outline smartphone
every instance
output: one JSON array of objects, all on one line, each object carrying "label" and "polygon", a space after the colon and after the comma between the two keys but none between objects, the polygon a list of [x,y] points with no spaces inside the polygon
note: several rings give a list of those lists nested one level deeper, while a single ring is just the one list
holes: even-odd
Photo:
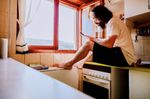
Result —
[{"label": "smartphone", "polygon": [[82,35],[88,38],[91,37],[87,35],[81,32],[80,31],[81,35]]},{"label": "smartphone", "polygon": [[81,35],[85,35],[85,34],[81,32],[80,31]]},{"label": "smartphone", "polygon": [[82,35],[87,38],[95,42],[94,38],[93,40],[91,39],[94,37],[92,37],[81,32],[80,31],[81,35]]}]

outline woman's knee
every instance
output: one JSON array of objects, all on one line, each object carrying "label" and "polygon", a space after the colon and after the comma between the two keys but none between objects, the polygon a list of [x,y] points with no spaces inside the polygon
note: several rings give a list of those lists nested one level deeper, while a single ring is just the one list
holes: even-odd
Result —
[{"label": "woman's knee", "polygon": [[94,42],[93,42],[89,40],[90,41],[85,41],[87,42],[83,45],[90,50],[94,50],[93,49]]}]

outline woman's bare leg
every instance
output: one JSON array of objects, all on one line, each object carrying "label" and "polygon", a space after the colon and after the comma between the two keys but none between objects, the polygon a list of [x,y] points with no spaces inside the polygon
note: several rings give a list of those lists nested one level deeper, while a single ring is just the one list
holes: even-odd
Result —
[{"label": "woman's bare leg", "polygon": [[73,64],[81,60],[86,57],[90,50],[91,52],[93,49],[94,42],[90,41],[87,41],[76,53],[73,58],[66,62],[62,64],[59,64],[58,68],[59,67],[67,69],[71,69]]}]

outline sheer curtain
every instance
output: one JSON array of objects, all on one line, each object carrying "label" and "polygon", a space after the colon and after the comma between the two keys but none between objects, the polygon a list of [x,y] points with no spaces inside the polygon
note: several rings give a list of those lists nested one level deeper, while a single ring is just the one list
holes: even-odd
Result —
[{"label": "sheer curtain", "polygon": [[24,30],[28,24],[30,24],[33,20],[37,12],[41,2],[41,0],[18,0],[18,7],[19,19],[18,17],[17,22],[19,25],[19,29],[16,41],[16,52],[21,53],[27,53],[28,51],[28,46],[26,42],[25,43]]}]

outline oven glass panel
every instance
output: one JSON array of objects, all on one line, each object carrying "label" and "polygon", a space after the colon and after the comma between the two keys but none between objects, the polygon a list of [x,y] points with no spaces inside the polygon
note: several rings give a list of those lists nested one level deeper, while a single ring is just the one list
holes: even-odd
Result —
[{"label": "oven glass panel", "polygon": [[84,81],[83,82],[83,92],[97,99],[109,99],[109,90],[100,86],[98,86],[94,84]]}]

